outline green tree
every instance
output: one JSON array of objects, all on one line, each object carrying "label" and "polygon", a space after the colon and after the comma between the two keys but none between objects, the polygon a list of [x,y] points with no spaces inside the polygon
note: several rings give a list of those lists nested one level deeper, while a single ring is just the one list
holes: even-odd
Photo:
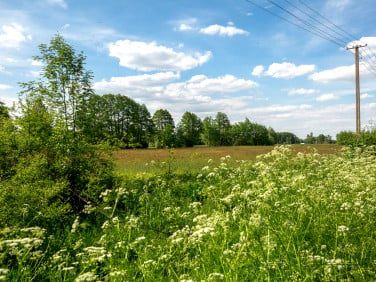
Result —
[{"label": "green tree", "polygon": [[85,69],[85,62],[86,58],[81,51],[78,55],[72,46],[68,44],[62,36],[58,34],[52,38],[49,45],[45,44],[39,45],[40,55],[34,57],[34,59],[42,63],[42,74],[39,80],[20,84],[23,88],[23,94],[32,95],[41,95],[47,103],[51,111],[55,113],[58,121],[61,122],[65,133],[70,132],[76,133],[77,127],[77,113],[85,104],[85,102],[93,93],[91,80],[93,76],[91,72]]},{"label": "green tree", "polygon": [[351,131],[342,131],[336,135],[336,140],[337,144],[342,145],[353,145],[358,143],[357,137],[355,133]]},{"label": "green tree", "polygon": [[[93,94],[91,83],[92,73],[85,69],[85,57],[82,52],[78,54],[60,35],[56,35],[51,40],[49,45],[41,44],[39,48],[41,54],[33,58],[43,63],[43,67],[39,80],[21,84],[22,88],[21,97],[26,98],[24,116],[21,120],[22,131],[29,132],[28,126],[42,132],[48,132],[48,126],[38,127],[38,122],[44,115],[52,117],[51,133],[46,134],[48,146],[42,146],[38,151],[23,157],[23,166],[19,168],[16,176],[30,174],[25,172],[28,167],[34,167],[35,174],[33,178],[19,177],[17,181],[22,182],[25,186],[29,184],[27,178],[36,183],[42,179],[48,179],[60,187],[58,191],[59,195],[46,201],[53,203],[62,200],[70,206],[75,212],[79,212],[89,201],[98,201],[98,197],[101,190],[114,184],[111,164],[100,158],[94,148],[87,143],[77,126],[80,111],[87,105],[87,101]],[[29,137],[40,138],[35,136],[28,134]],[[38,160],[37,165],[33,160]]]},{"label": "green tree", "polygon": [[10,118],[9,111],[9,109],[5,106],[4,102],[0,101],[0,120],[6,119]]},{"label": "green tree", "polygon": [[156,147],[171,147],[175,146],[175,124],[173,119],[170,113],[165,109],[158,109],[154,114],[152,118],[152,120],[154,124],[155,129],[154,142]]},{"label": "green tree", "polygon": [[250,121],[247,117],[244,122],[239,122],[232,126],[232,130],[233,142],[234,145],[270,145],[269,132],[265,126],[250,122]]},{"label": "green tree", "polygon": [[203,121],[201,138],[203,143],[208,146],[215,146],[219,145],[219,134],[215,120],[211,117],[205,117]]},{"label": "green tree", "polygon": [[177,136],[181,136],[181,143],[186,147],[192,147],[196,145],[200,144],[200,136],[202,131],[203,125],[201,120],[196,114],[189,112],[185,112],[182,117],[180,122],[178,126],[178,132],[180,132],[181,133]]},{"label": "green tree", "polygon": [[215,121],[216,127],[218,131],[218,144],[222,146],[225,145],[231,145],[231,125],[230,121],[228,117],[225,113],[219,112],[218,112],[215,118]]},{"label": "green tree", "polygon": [[297,144],[301,142],[301,141],[295,134],[288,132],[277,132],[277,144]]}]

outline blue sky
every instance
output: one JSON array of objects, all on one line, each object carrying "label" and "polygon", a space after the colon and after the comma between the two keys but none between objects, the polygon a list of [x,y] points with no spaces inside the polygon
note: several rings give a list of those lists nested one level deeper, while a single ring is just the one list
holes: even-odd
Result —
[{"label": "blue sky", "polygon": [[[333,136],[341,130],[355,130],[355,87],[354,54],[345,48],[359,42],[368,44],[367,48],[362,48],[361,81],[361,114],[363,127],[376,119],[376,25],[374,0],[319,0],[315,1],[285,0],[252,0],[266,10],[261,9],[244,0],[166,0],[162,1],[140,0],[136,1],[68,0],[1,0],[0,5],[0,99],[8,104],[17,99],[19,90],[18,83],[37,79],[41,67],[40,63],[32,60],[32,56],[39,54],[37,45],[48,42],[58,31],[78,51],[83,51],[87,57],[87,69],[94,72],[94,88],[97,93],[122,93],[147,106],[151,113],[161,108],[169,110],[177,123],[185,111],[195,112],[199,117],[214,116],[219,111],[227,114],[233,124],[248,117],[252,121],[272,127],[277,131],[290,131],[302,138],[312,131],[316,136],[321,133]],[[302,25],[293,15],[311,24],[310,32],[319,27],[321,34],[337,44],[306,31],[280,18]],[[331,25],[318,14],[333,22],[336,26]],[[282,10],[272,3],[276,3],[291,13]],[[341,33],[337,26],[346,31],[348,35]],[[339,32],[334,34],[328,27]]]}]

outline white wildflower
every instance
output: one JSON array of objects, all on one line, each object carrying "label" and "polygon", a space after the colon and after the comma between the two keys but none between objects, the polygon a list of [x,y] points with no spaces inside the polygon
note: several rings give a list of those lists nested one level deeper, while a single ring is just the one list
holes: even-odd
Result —
[{"label": "white wildflower", "polygon": [[224,279],[224,275],[220,273],[210,273],[208,277],[209,281],[223,280]]},{"label": "white wildflower", "polygon": [[342,235],[346,235],[346,234],[349,230],[350,229],[346,226],[342,225],[337,227],[339,228],[337,229],[338,233],[340,233]]},{"label": "white wildflower", "polygon": [[97,279],[97,275],[96,275],[92,272],[87,272],[85,273],[84,273],[79,276],[75,279],[75,282],[92,281],[96,281]]},{"label": "white wildflower", "polygon": [[78,227],[79,227],[79,216],[77,216],[74,221],[71,228],[71,233],[75,233],[76,232]]}]

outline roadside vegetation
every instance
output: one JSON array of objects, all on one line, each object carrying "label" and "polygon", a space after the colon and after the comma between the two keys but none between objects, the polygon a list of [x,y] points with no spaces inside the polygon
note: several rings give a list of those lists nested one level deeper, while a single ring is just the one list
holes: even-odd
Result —
[{"label": "roadside vegetation", "polygon": [[[376,205],[376,147],[371,145],[375,130],[371,128],[348,146],[330,145],[274,145],[278,143],[301,143],[295,135],[277,132],[247,120],[231,125],[224,113],[201,121],[194,113],[185,113],[177,128],[167,110],[160,109],[151,117],[145,105],[139,105],[125,96],[109,94],[98,97],[91,88],[92,73],[85,69],[85,58],[57,34],[48,45],[42,44],[37,60],[44,64],[40,80],[20,84],[23,88],[17,108],[10,109],[0,102],[0,281],[305,281],[376,281]],[[306,143],[332,143],[331,137],[309,135]],[[125,110],[132,114],[131,120],[118,113]],[[118,148],[148,147],[156,149],[122,149]],[[174,149],[157,149],[172,146],[185,147]],[[259,145],[255,146],[232,146],[228,145]]]}]

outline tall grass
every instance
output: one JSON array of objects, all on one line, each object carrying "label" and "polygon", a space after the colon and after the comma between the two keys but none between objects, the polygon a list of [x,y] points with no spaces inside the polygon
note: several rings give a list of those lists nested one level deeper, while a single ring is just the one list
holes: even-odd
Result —
[{"label": "tall grass", "polygon": [[21,230],[16,228],[0,231],[0,280],[104,281],[372,281],[376,279],[376,205],[376,159],[375,148],[348,150],[339,156],[310,153],[294,153],[291,148],[282,146],[258,157],[253,161],[234,161],[230,156],[222,157],[217,164],[209,159],[197,174],[175,174],[167,165],[157,176],[126,176],[122,185],[116,189],[104,191],[101,195],[103,204],[99,206],[87,206],[85,213],[73,220],[62,237],[51,237],[40,229]]}]

